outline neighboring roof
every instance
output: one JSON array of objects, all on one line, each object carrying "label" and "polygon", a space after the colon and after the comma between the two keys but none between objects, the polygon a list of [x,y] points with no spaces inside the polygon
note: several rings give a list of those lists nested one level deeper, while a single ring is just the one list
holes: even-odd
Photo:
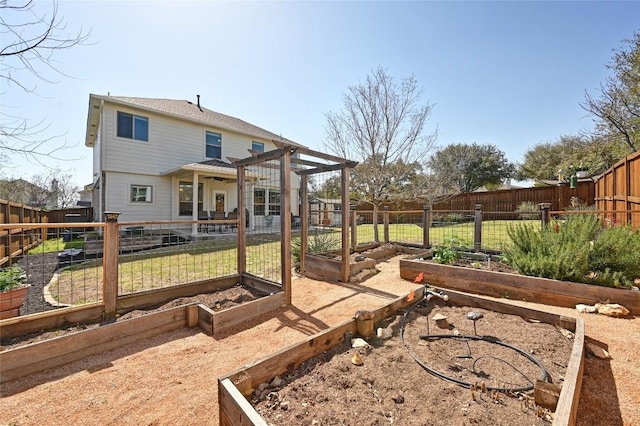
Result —
[{"label": "neighboring roof", "polygon": [[326,204],[339,204],[343,201],[341,199],[337,198],[321,198],[315,197],[309,202],[313,203],[317,201],[318,202]]},{"label": "neighboring roof", "polygon": [[235,132],[263,139],[280,141],[296,146],[304,146],[240,119],[213,111],[186,100],[179,100],[96,95],[91,93],[90,98],[86,145],[91,147],[95,142],[95,134],[90,133],[90,128],[95,124],[98,118],[93,115],[98,113],[100,101],[108,102],[137,108],[183,120],[189,121],[211,127]]}]

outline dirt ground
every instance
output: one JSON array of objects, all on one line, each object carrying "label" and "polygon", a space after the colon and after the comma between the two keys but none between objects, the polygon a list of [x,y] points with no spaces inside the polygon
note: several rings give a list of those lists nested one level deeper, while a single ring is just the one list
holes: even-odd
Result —
[{"label": "dirt ground", "polygon": [[[218,424],[217,378],[255,360],[347,319],[360,309],[372,309],[408,292],[418,286],[399,278],[399,256],[377,266],[382,272],[360,284],[346,283],[331,284],[302,278],[293,281],[293,305],[263,315],[217,339],[203,333],[197,328],[179,330],[156,337],[2,385],[0,405],[0,424],[27,425],[100,424],[104,425],[127,424]],[[580,314],[572,309],[552,307],[523,302],[508,301],[515,304],[536,308],[584,319],[588,341],[602,346],[611,353],[612,360],[601,360],[587,355],[578,415],[578,425],[640,425],[640,372],[637,355],[640,351],[640,318],[615,319],[591,314]]]},{"label": "dirt ground", "polygon": [[[476,424],[509,425],[519,424],[538,425],[550,424],[551,416],[535,406],[532,396],[535,379],[543,379],[561,385],[573,344],[572,334],[548,324],[527,321],[522,318],[479,309],[446,306],[442,303],[423,302],[405,315],[396,315],[390,324],[381,324],[381,330],[393,331],[392,337],[368,338],[369,347],[352,348],[345,345],[315,358],[254,392],[252,402],[261,416],[273,425],[312,424],[324,425],[343,424],[374,425],[427,425]],[[475,335],[472,323],[466,316],[468,312],[482,313],[483,317],[478,321],[479,333]],[[435,314],[446,315],[449,326],[441,330],[432,319]],[[450,379],[446,381],[431,374],[420,364]],[[490,342],[495,338],[510,344],[513,348]],[[354,366],[354,356],[362,357],[362,365]],[[463,388],[452,381],[460,381],[476,389]],[[543,371],[534,362],[543,363]]]}]

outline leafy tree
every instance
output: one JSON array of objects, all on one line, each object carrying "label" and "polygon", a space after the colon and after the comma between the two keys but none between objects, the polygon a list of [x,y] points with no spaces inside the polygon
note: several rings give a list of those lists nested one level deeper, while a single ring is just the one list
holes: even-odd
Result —
[{"label": "leafy tree", "polygon": [[640,147],[640,32],[636,32],[633,39],[622,40],[626,44],[614,51],[612,62],[606,65],[613,73],[600,87],[596,96],[585,91],[585,99],[580,105],[588,112],[594,115],[598,133],[605,135],[612,135],[622,140],[631,151],[637,151]]},{"label": "leafy tree", "polygon": [[[58,1],[51,1],[51,9],[46,9],[43,3],[31,1],[21,1],[1,0],[0,5],[0,82],[3,96],[10,89],[20,90],[26,95],[32,94],[37,95],[38,82],[56,84],[55,76],[67,76],[59,67],[55,59],[56,52],[72,48],[87,42],[89,35],[81,29],[76,32],[68,32],[65,22],[58,12]],[[0,162],[7,162],[12,155],[20,155],[39,164],[39,157],[54,157],[56,152],[67,147],[66,143],[56,146],[51,146],[51,142],[59,136],[47,137],[42,136],[49,126],[44,119],[35,123],[23,117],[16,116],[10,112],[15,106],[2,103],[0,115]]]},{"label": "leafy tree", "polygon": [[565,135],[554,141],[539,143],[525,153],[523,162],[519,166],[517,175],[518,179],[531,179],[535,180],[554,179],[561,175],[565,178],[573,174],[575,170],[580,169],[586,170],[589,175],[594,175],[602,172],[614,164],[627,153],[627,149],[612,138],[603,138],[572,135]]},{"label": "leafy tree", "polygon": [[400,197],[409,186],[410,177],[415,174],[433,146],[437,133],[437,129],[429,133],[425,128],[433,108],[433,104],[421,103],[423,91],[413,76],[397,80],[388,74],[385,69],[378,67],[363,82],[350,86],[343,96],[343,109],[338,112],[329,112],[325,114],[326,148],[337,155],[360,162],[353,172],[351,185],[352,197],[371,204],[373,208],[374,228],[374,238],[378,242],[377,213],[381,203]]},{"label": "leafy tree", "polygon": [[504,180],[513,176],[515,172],[515,166],[506,159],[505,153],[492,144],[481,145],[473,142],[473,144],[453,144],[438,150],[432,155],[427,164],[432,171],[439,177],[441,182],[451,191],[464,192],[471,192],[483,186],[500,185]]}]

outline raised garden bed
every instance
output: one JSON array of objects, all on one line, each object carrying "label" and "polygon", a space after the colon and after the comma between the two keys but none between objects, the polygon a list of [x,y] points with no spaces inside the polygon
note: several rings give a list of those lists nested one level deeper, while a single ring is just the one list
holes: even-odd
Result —
[{"label": "raised garden bed", "polygon": [[[382,245],[374,244],[360,247],[350,255],[349,274],[351,282],[361,281],[367,277],[376,273],[375,266],[378,260],[390,257],[396,254],[401,248],[392,244],[386,244]],[[337,282],[342,280],[342,258],[339,251],[332,251],[305,255],[305,266],[304,275],[313,279]]]},{"label": "raised garden bed", "polygon": [[[210,295],[194,296],[192,300],[203,298],[213,301],[209,306],[198,302],[173,301],[158,309],[149,312],[141,310],[130,312],[112,323],[102,324],[82,325],[48,332],[44,335],[29,336],[26,344],[16,339],[16,344],[6,341],[11,347],[0,352],[0,382],[5,382],[23,377],[49,368],[53,368],[139,340],[185,327],[199,327],[207,333],[216,336],[241,323],[249,320],[265,312],[276,309],[284,303],[284,294],[281,292],[249,301],[241,295],[235,302],[228,303],[224,291],[238,293],[236,287]],[[7,337],[3,334],[3,340]]]},{"label": "raised garden bed", "polygon": [[640,292],[631,290],[613,288],[520,275],[518,274],[439,264],[418,259],[420,255],[414,258],[400,260],[400,274],[403,279],[414,280],[420,273],[424,274],[423,282],[434,286],[466,292],[510,299],[527,301],[563,307],[574,307],[578,304],[613,303],[620,304],[627,308],[631,314],[640,315]]},{"label": "raised garden bed", "polygon": [[[404,350],[404,343],[421,345],[398,340],[399,317],[390,325],[391,318],[400,310],[421,299],[421,288],[410,302],[411,296],[394,300],[390,305],[373,312],[373,320],[378,326],[394,329],[393,337],[368,339],[372,348],[353,349],[348,343],[351,336],[365,329],[360,320],[352,319],[221,378],[219,382],[220,423],[224,425],[315,424],[423,424],[427,418],[438,424],[480,421],[484,424],[549,424],[550,412],[538,408],[531,400],[533,396],[501,393],[498,397],[489,389],[483,391],[480,384],[475,390],[447,383],[421,369]],[[531,325],[531,338],[535,340],[546,334],[555,334],[554,339],[565,340],[560,327],[574,331],[575,337],[563,354],[555,342],[545,349],[535,343],[521,349],[534,352],[552,365],[548,369],[554,382],[562,386],[553,418],[556,425],[574,424],[582,376],[584,348],[584,330],[582,321],[545,312],[523,308],[457,292],[448,292],[450,306],[437,305],[444,309],[456,310],[455,306],[468,306],[487,314],[484,332],[478,327],[478,334],[484,335],[510,328],[509,321],[513,321],[524,329]],[[357,351],[364,357],[364,366],[355,366],[350,362]],[[457,318],[456,325],[466,336],[470,322]],[[512,379],[500,378],[486,379],[486,387]],[[416,336],[425,331],[424,324],[404,334]],[[521,343],[524,338],[520,329],[510,331]],[[447,355],[444,363],[462,364],[471,360],[451,360]],[[438,344],[434,341],[422,344],[422,350]],[[503,417],[507,410],[515,411],[514,417]],[[249,401],[253,401],[265,417],[261,416]],[[393,348],[400,350],[401,355],[391,355]],[[446,374],[457,376],[455,371],[445,370]],[[428,396],[420,394],[423,388],[427,389]],[[461,401],[460,406],[452,405],[451,401]],[[453,349],[464,350],[462,343]],[[431,324],[431,335],[437,328]],[[453,330],[437,331],[452,334]],[[400,387],[392,389],[394,381]],[[470,345],[473,355],[477,349]],[[420,346],[413,346],[417,353]]]}]

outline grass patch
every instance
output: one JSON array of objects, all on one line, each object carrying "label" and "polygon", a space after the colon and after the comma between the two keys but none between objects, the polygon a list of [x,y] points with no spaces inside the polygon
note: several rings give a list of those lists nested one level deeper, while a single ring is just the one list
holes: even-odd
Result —
[{"label": "grass patch", "polygon": [[75,239],[66,243],[62,238],[56,238],[54,239],[49,239],[28,251],[28,254],[37,254],[54,253],[62,251],[73,248],[80,249],[84,248],[84,241],[81,239]]},{"label": "grass patch", "polygon": [[[119,294],[126,294],[234,275],[237,274],[238,259],[234,239],[201,241],[183,245],[166,247],[120,256],[119,265],[120,271]],[[70,266],[60,273],[58,282],[52,285],[50,290],[54,298],[64,304],[79,304],[100,300],[102,288],[102,259],[95,259]],[[281,275],[280,234],[258,234],[248,236],[246,251],[246,269],[248,273],[280,283]],[[472,248],[474,227],[473,222],[447,225],[430,229],[431,245],[444,245],[449,241],[458,241],[461,246]],[[482,249],[502,250],[512,242],[507,233],[507,227],[515,221],[483,221]],[[423,228],[416,224],[389,224],[389,234],[391,241],[422,244]],[[56,252],[69,248],[82,248],[82,241],[63,242],[62,238],[48,241],[33,249],[29,253],[41,253]],[[364,224],[357,227],[358,244],[374,242],[373,224]],[[323,240],[340,242],[340,230],[336,228],[322,230]],[[517,221],[517,223],[529,223],[534,227],[540,225],[538,220]],[[383,240],[383,225],[379,223],[379,237]]]}]

